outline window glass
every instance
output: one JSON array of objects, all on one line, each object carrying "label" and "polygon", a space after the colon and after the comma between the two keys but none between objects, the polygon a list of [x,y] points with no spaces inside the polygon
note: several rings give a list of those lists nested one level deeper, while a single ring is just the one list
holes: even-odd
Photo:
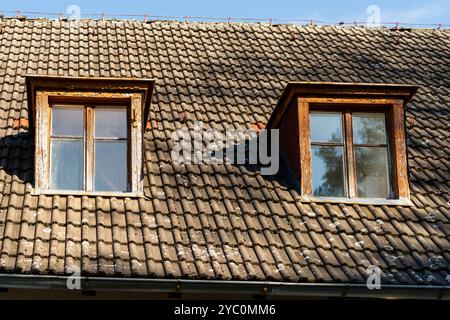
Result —
[{"label": "window glass", "polygon": [[386,139],[385,115],[383,114],[353,114],[353,136],[354,144],[386,144]]},{"label": "window glass", "polygon": [[128,188],[127,183],[127,141],[120,140],[118,141],[95,141],[95,151],[94,160],[95,164],[94,173],[94,191],[121,191],[125,192]]},{"label": "window glass", "polygon": [[333,113],[311,112],[310,115],[310,120],[311,142],[343,142],[342,125],[342,113]]},{"label": "window glass", "polygon": [[70,140],[53,138],[51,142],[51,171],[50,188],[56,190],[58,189],[63,190],[83,190],[83,139],[78,139]]},{"label": "window glass", "polygon": [[387,158],[387,147],[355,147],[356,176],[357,184],[357,196],[367,198],[367,197],[374,198],[387,198],[389,195],[388,171]]},{"label": "window glass", "polygon": [[346,196],[343,156],[343,146],[311,146],[312,162],[313,195],[318,196],[341,197]]},{"label": "window glass", "polygon": [[83,136],[84,130],[84,113],[82,107],[60,106],[56,106],[52,108],[52,136],[75,136],[79,137]]},{"label": "window glass", "polygon": [[113,109],[95,108],[95,137],[103,137],[126,138],[127,136],[127,120],[126,109]]}]

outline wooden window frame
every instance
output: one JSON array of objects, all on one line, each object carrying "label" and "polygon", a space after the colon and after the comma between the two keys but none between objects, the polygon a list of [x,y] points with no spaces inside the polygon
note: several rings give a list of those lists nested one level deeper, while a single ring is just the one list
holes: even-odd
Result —
[{"label": "wooden window frame", "polygon": [[[297,97],[298,113],[298,125],[300,129],[300,186],[302,197],[308,200],[329,202],[330,201],[353,203],[411,204],[407,170],[406,151],[406,143],[404,123],[403,99],[387,99],[379,98],[375,99],[357,98],[331,98],[309,97]],[[348,152],[354,148],[352,130],[351,114],[361,112],[386,113],[388,153],[390,170],[390,195],[389,199],[367,198],[356,198],[356,180],[354,156],[354,152]],[[348,197],[319,197],[313,196],[312,185],[312,171],[310,129],[310,111],[329,111],[332,110],[344,113],[344,121],[343,125],[346,160],[345,167],[348,190]]]},{"label": "wooden window frame", "polygon": [[[138,93],[87,92],[83,91],[75,92],[43,90],[37,90],[35,107],[36,113],[36,124],[35,145],[36,149],[35,160],[35,184],[34,193],[51,194],[92,195],[123,196],[143,196],[142,151],[143,134],[142,127],[142,95]],[[50,150],[52,105],[81,105],[85,108],[85,123],[84,127],[85,133],[84,142],[85,150],[85,163],[84,172],[89,172],[83,180],[88,186],[83,186],[84,190],[53,190],[49,189],[50,181]],[[127,147],[128,178],[130,190],[126,192],[114,191],[93,191],[93,146],[94,142],[93,129],[93,108],[98,108],[118,106],[126,107],[127,113],[128,142]],[[87,126],[86,121],[92,121]]]}]

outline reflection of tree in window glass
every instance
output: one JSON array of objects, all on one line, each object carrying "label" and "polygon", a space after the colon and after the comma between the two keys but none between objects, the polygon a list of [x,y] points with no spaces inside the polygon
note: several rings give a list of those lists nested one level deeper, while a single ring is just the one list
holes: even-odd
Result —
[{"label": "reflection of tree in window glass", "polygon": [[356,174],[357,182],[357,196],[360,197],[387,198],[389,191],[388,185],[387,164],[387,151],[385,147],[356,147],[355,150]]},{"label": "reflection of tree in window glass", "polygon": [[344,174],[343,163],[343,147],[325,146],[312,146],[312,164],[313,168],[312,172],[313,184],[313,192],[314,196],[345,196]]},{"label": "reflection of tree in window glass", "polygon": [[343,156],[343,142],[342,113],[315,112],[311,112],[310,117],[311,139],[312,145],[311,149],[312,157],[312,176],[313,194],[316,196],[346,196]]},{"label": "reflection of tree in window glass", "polygon": [[384,114],[353,114],[353,130],[354,144],[382,144],[386,143],[386,138],[385,119]]},{"label": "reflection of tree in window glass", "polygon": [[355,148],[356,180],[358,197],[387,198],[389,194],[388,165],[387,145],[386,144],[387,139],[385,121],[385,114],[374,113],[370,114],[353,114],[353,136]]},{"label": "reflection of tree in window glass", "polygon": [[[351,113],[325,112],[310,112],[311,153],[312,171],[312,190],[314,196],[342,197],[348,196],[347,173],[346,168],[353,167],[356,177],[356,190],[351,190],[358,197],[389,198],[388,151],[385,118],[385,113]],[[344,144],[345,138],[352,134],[348,129],[343,129],[343,117],[344,113],[347,119],[351,119],[353,128],[353,145],[351,139]],[[355,163],[347,163],[345,154],[353,154]]]}]

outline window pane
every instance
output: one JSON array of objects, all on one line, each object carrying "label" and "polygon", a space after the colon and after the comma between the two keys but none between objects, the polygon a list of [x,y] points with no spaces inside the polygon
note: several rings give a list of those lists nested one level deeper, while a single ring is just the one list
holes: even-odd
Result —
[{"label": "window pane", "polygon": [[387,156],[387,147],[356,147],[355,150],[356,174],[357,180],[357,196],[360,197],[383,198],[387,198],[389,194],[389,190]]},{"label": "window pane", "polygon": [[355,144],[386,144],[386,139],[385,115],[383,114],[353,114],[353,138]]},{"label": "window pane", "polygon": [[77,136],[82,137],[84,129],[84,116],[83,111],[85,110],[81,107],[52,107],[52,135],[63,136]]},{"label": "window pane", "polygon": [[127,141],[95,141],[95,160],[94,187],[95,191],[127,191]]},{"label": "window pane", "polygon": [[343,147],[317,146],[311,146],[312,162],[313,196],[326,196],[339,197],[346,196],[346,192],[343,161]]},{"label": "window pane", "polygon": [[95,137],[108,137],[127,138],[127,124],[126,109],[95,109]]},{"label": "window pane", "polygon": [[56,190],[82,190],[83,184],[83,140],[52,139],[51,144],[51,175],[50,188]]},{"label": "window pane", "polygon": [[342,127],[342,113],[326,113],[310,112],[310,120],[311,142],[343,142]]}]

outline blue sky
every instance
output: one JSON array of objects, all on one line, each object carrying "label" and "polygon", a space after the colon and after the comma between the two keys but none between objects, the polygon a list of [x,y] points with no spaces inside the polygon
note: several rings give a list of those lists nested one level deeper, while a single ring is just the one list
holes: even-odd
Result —
[{"label": "blue sky", "polygon": [[82,14],[95,13],[128,14],[141,14],[171,16],[195,16],[228,17],[265,18],[313,19],[333,23],[341,21],[349,22],[356,21],[365,22],[369,14],[365,13],[369,5],[376,5],[381,9],[381,22],[428,23],[437,23],[450,24],[450,0],[411,0],[407,1],[401,0],[350,0],[346,1],[302,0],[227,0],[220,1],[208,0],[124,0],[120,1],[114,0],[57,0],[41,0],[37,1],[27,0],[0,0],[0,10],[11,10],[34,11],[56,13],[60,12],[65,13],[68,5],[79,5]]}]

